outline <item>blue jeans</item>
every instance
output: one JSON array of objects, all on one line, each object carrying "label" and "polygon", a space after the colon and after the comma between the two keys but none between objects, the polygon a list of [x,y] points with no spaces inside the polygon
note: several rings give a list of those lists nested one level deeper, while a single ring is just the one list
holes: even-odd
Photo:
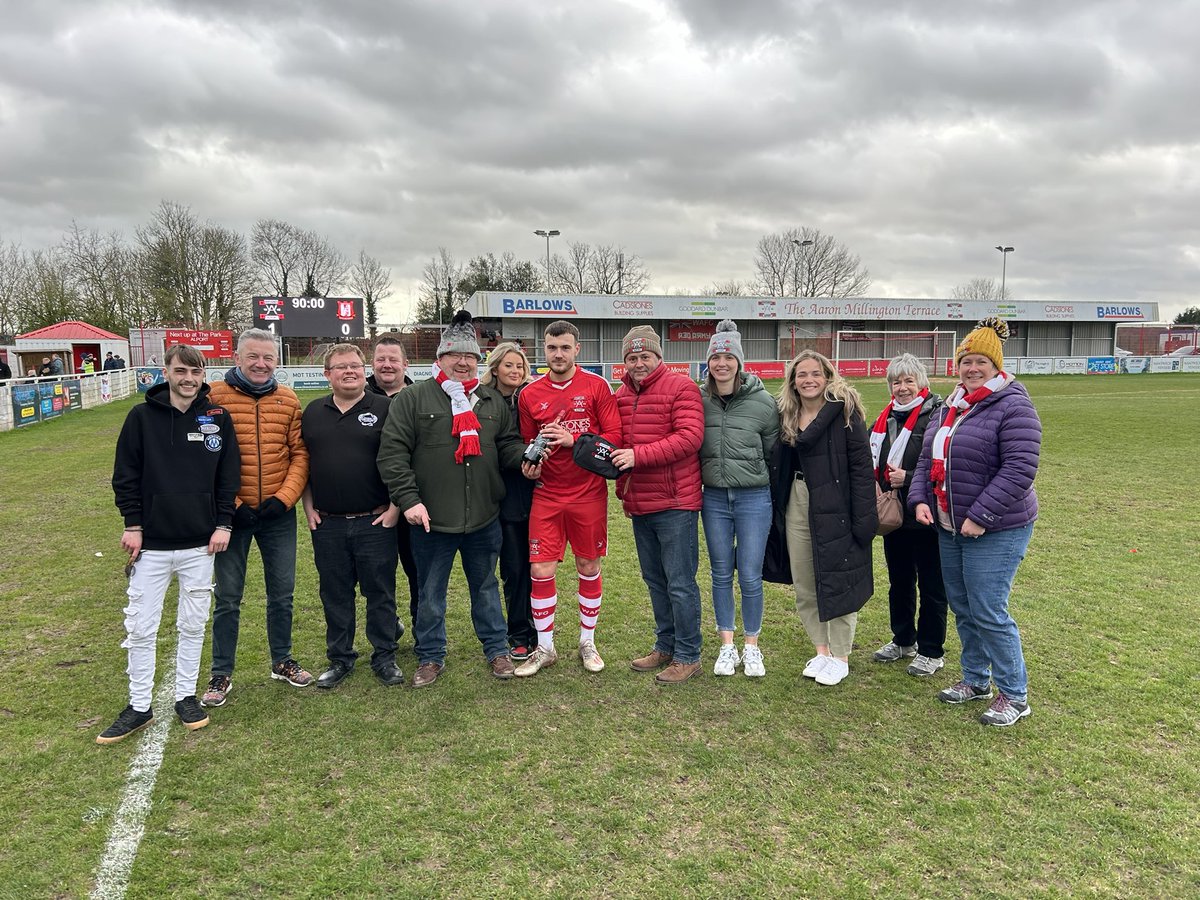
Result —
[{"label": "blue jeans", "polygon": [[760,633],[763,617],[762,565],[772,517],[772,502],[769,487],[733,488],[706,487],[703,494],[702,518],[706,543],[710,560],[714,611],[718,631],[735,631],[735,615],[733,585],[735,562],[741,593],[743,629],[745,637],[755,637]]},{"label": "blue jeans", "polygon": [[240,611],[244,591],[247,561],[252,540],[257,543],[262,557],[266,595],[266,630],[272,665],[291,657],[291,636],[297,548],[297,522],[295,510],[290,510],[280,517],[248,527],[235,527],[231,534],[228,549],[215,555],[216,590],[213,618],[212,673],[232,676],[238,639]]},{"label": "blue jeans", "polygon": [[419,663],[444,663],[447,646],[445,621],[449,578],[455,554],[460,554],[462,569],[468,584],[473,625],[488,660],[508,654],[507,628],[500,599],[496,570],[501,542],[501,529],[498,519],[488,525],[470,533],[425,532],[422,527],[410,526],[412,547],[419,578],[419,600],[416,621],[414,625],[415,647]]},{"label": "blue jeans", "polygon": [[397,541],[392,529],[372,524],[373,515],[350,518],[325,516],[315,530],[310,532],[326,624],[327,656],[331,662],[340,661],[353,668],[358,655],[354,647],[356,624],[356,587],[360,588],[365,600],[365,634],[373,649],[371,664],[375,672],[394,662],[397,645],[396,572],[398,562]]},{"label": "blue jeans", "polygon": [[938,529],[942,572],[949,606],[953,612],[961,646],[961,663],[964,682],[984,689],[993,681],[999,691],[1011,700],[1025,702],[1027,698],[1027,675],[1018,628],[1007,607],[1013,579],[1031,538],[1033,527],[1031,523],[1021,527],[994,532],[989,531],[979,538],[971,538]]},{"label": "blue jeans", "polygon": [[667,510],[662,512],[632,516],[634,537],[642,575],[649,591],[656,629],[655,651],[674,657],[675,661],[686,664],[699,663],[701,652],[701,627],[700,594],[696,579],[698,564],[698,515],[696,511],[682,510]]}]

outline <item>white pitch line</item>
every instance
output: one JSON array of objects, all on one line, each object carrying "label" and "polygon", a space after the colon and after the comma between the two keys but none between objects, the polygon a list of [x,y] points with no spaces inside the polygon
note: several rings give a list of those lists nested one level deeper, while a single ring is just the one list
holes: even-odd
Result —
[{"label": "white pitch line", "polygon": [[151,806],[151,799],[157,776],[162,764],[165,745],[174,712],[175,669],[173,648],[170,654],[171,661],[163,673],[153,704],[154,722],[140,740],[140,744],[131,763],[124,792],[109,833],[109,837],[96,874],[95,885],[89,896],[94,900],[122,900],[125,896],[131,871],[143,836],[145,820]]}]

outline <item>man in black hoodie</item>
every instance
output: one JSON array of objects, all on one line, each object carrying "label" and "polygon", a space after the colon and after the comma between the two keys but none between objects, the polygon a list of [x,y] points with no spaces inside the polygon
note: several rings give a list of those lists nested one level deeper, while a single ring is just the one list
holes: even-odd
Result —
[{"label": "man in black hoodie", "polygon": [[151,724],[157,634],[165,596],[172,575],[177,575],[180,587],[177,624],[179,636],[175,664],[175,712],[189,731],[204,727],[209,721],[195,694],[204,634],[211,604],[214,555],[228,547],[236,496],[240,485],[240,457],[233,425],[226,411],[209,400],[202,354],[188,345],[172,346],[165,355],[165,382],[148,390],[145,403],[131,409],[118,439],[112,483],[118,507],[126,523],[120,544],[129,556],[128,604],[124,611],[127,640],[130,703],[96,740],[100,744],[115,743]]}]

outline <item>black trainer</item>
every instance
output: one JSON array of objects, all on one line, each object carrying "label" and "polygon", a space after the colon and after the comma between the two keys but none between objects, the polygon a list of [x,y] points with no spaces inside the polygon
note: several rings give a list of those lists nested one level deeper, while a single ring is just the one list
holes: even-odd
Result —
[{"label": "black trainer", "polygon": [[118,742],[153,723],[153,714],[152,710],[141,712],[134,710],[130,704],[122,711],[114,722],[96,738],[96,743],[104,745]]},{"label": "black trainer", "polygon": [[205,727],[210,721],[209,717],[202,707],[195,695],[191,695],[175,703],[175,711],[184,727],[189,730],[195,730]]}]

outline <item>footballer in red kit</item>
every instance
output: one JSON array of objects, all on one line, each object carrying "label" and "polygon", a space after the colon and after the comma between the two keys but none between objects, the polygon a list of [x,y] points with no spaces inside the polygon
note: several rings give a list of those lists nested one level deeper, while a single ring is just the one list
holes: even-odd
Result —
[{"label": "footballer in red kit", "polygon": [[558,661],[553,639],[554,619],[557,602],[556,570],[570,544],[579,578],[580,656],[588,672],[601,672],[605,665],[595,646],[595,628],[602,599],[601,558],[607,554],[607,480],[575,464],[571,451],[577,437],[585,433],[598,434],[617,445],[621,437],[620,417],[608,381],[576,365],[580,347],[577,327],[567,321],[554,321],[545,330],[544,347],[549,373],[524,388],[519,399],[521,436],[528,442],[541,435],[549,447],[540,464],[524,463],[525,474],[536,481],[530,516],[531,607],[538,634],[538,647],[515,673],[526,678]]}]

